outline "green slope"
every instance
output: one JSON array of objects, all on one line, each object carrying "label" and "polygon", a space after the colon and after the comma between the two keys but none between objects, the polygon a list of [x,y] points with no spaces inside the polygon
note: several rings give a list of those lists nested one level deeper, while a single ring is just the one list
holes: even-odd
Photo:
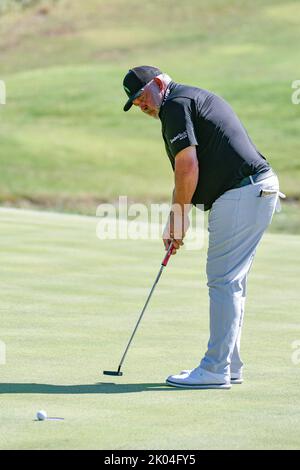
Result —
[{"label": "green slope", "polygon": [[7,105],[0,108],[0,138],[1,144],[0,201],[18,205],[27,200],[42,206],[93,213],[98,200],[114,200],[122,193],[136,200],[169,200],[172,186],[172,175],[160,135],[160,124],[133,110],[127,115],[121,111],[125,96],[121,86],[123,76],[130,66],[145,63],[155,64],[165,70],[177,81],[207,88],[219,93],[233,105],[261,152],[266,155],[280,176],[283,191],[290,197],[298,198],[300,173],[298,133],[300,122],[299,106],[291,104],[292,82],[298,78],[297,51],[300,7],[299,1],[289,2],[269,0],[260,1],[214,0],[210,2],[199,0],[180,1],[172,0],[145,2],[117,0],[113,2],[90,0],[84,3],[77,0],[46,1],[47,8],[41,9],[45,2],[38,2],[22,11],[13,11],[0,16],[0,78],[7,82]]},{"label": "green slope", "polygon": [[[205,275],[205,249],[195,252],[182,251],[171,260],[159,283],[124,364],[124,377],[117,378],[101,376],[101,370],[116,367],[143,304],[158,270],[163,251],[160,241],[99,241],[95,235],[97,221],[91,218],[19,211],[0,210],[1,243],[1,339],[6,345],[7,365],[0,365],[0,390],[1,400],[0,449],[298,449],[300,444],[299,405],[299,365],[292,363],[293,343],[300,338],[299,317],[299,274],[300,237],[290,235],[267,235],[259,248],[249,280],[247,308],[242,344],[242,350],[245,363],[245,383],[230,390],[192,391],[167,388],[163,383],[167,375],[196,365],[206,347],[208,334],[208,302]],[[34,422],[35,412],[44,408],[50,416],[66,418],[62,421]]]}]

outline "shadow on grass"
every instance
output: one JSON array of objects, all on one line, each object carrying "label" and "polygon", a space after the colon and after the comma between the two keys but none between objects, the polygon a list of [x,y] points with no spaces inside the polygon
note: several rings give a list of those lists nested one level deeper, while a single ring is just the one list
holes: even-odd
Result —
[{"label": "shadow on grass", "polygon": [[25,383],[8,383],[0,384],[0,394],[105,394],[132,393],[148,391],[173,391],[178,389],[170,387],[163,383],[149,383],[127,384],[117,384],[109,382],[111,383],[102,383],[79,385],[55,385],[47,384]]}]

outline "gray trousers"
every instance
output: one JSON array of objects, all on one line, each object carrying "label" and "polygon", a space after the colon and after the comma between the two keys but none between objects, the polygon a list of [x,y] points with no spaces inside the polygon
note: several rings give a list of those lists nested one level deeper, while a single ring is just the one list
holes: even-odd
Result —
[{"label": "gray trousers", "polygon": [[[207,259],[207,274],[210,302],[210,337],[207,351],[200,364],[203,369],[226,376],[241,373],[243,365],[240,355],[240,343],[245,304],[247,277],[258,245],[266,229],[271,222],[276,206],[279,202],[279,186],[278,179],[275,175],[266,178],[257,183],[252,180],[252,184],[226,192],[214,202],[209,214],[208,228],[209,234],[209,243]],[[261,190],[271,191],[260,196]]]}]

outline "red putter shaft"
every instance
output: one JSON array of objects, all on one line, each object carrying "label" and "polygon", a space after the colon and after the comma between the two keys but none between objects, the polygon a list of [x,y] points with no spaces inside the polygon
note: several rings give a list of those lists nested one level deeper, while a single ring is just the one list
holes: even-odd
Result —
[{"label": "red putter shaft", "polygon": [[163,258],[162,264],[164,267],[167,266],[169,260],[172,254],[173,242],[171,242],[164,259]]}]

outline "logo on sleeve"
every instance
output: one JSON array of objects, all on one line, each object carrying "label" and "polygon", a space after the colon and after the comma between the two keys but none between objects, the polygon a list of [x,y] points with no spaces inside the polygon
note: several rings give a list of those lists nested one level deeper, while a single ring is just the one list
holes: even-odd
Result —
[{"label": "logo on sleeve", "polygon": [[186,129],[184,132],[178,134],[170,140],[170,143],[173,143],[178,140],[183,140],[187,138],[188,136]]}]

